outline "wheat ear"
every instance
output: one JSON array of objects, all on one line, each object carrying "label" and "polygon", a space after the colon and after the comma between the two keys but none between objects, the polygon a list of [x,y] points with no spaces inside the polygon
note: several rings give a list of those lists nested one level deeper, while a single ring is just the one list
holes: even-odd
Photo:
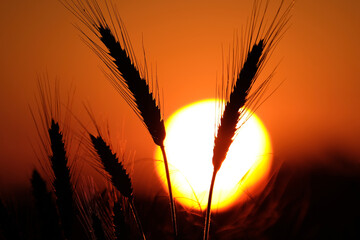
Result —
[{"label": "wheat ear", "polygon": [[[289,19],[288,15],[291,8],[292,4],[280,15],[280,11],[283,5],[282,1],[272,21],[265,32],[263,31],[264,25],[264,19],[268,6],[268,1],[260,17],[260,6],[262,2],[254,1],[253,10],[251,15],[251,19],[248,31],[247,51],[244,60],[234,60],[235,63],[239,61],[242,66],[234,66],[233,72],[227,76],[235,78],[233,79],[226,79],[226,91],[231,90],[230,94],[225,103],[225,107],[217,130],[217,134],[215,137],[212,162],[213,164],[213,173],[209,191],[208,202],[206,213],[203,239],[207,240],[209,236],[212,195],[217,173],[226,157],[228,151],[238,129],[238,124],[240,120],[245,114],[244,108],[246,105],[257,104],[271,77],[268,77],[255,91],[251,96],[250,92],[263,66],[274,47],[282,36],[284,28]],[[240,69],[239,73],[236,72],[238,67]]]},{"label": "wheat ear", "polygon": [[[164,143],[166,133],[164,124],[159,107],[155,98],[146,79],[147,72],[146,67],[142,74],[137,66],[136,61],[127,32],[121,21],[117,11],[112,7],[112,13],[107,5],[110,16],[114,16],[109,18],[112,25],[109,25],[103,14],[101,9],[96,0],[70,1],[62,0],[64,6],[69,10],[92,31],[95,35],[105,46],[105,48],[98,45],[89,37],[85,35],[88,40],[88,44],[96,53],[109,69],[112,74],[108,74],[109,79],[115,88],[125,100],[144,124],[148,130],[155,144],[161,147],[163,156],[169,195],[171,217],[175,239],[177,236],[176,211],[172,191],[171,181]],[[118,24],[120,36],[118,38],[114,22]]]},{"label": "wheat ear", "polygon": [[[139,70],[127,32],[123,24],[120,19],[118,12],[111,6],[113,11],[110,11],[109,2],[105,0],[110,17],[109,24],[96,0],[73,1],[61,0],[64,6],[71,12],[93,32],[95,36],[105,45],[101,46],[94,41],[89,36],[85,35],[88,40],[87,44],[98,56],[105,64],[112,73],[107,75],[115,88],[130,106],[136,114],[144,123],[155,143],[160,146],[162,145],[166,136],[164,122],[161,115],[160,109],[147,81],[147,71],[145,66],[143,71]],[[115,27],[115,22],[119,26]]]},{"label": "wheat ear", "polygon": [[221,165],[225,159],[228,150],[232,142],[236,132],[237,128],[237,124],[239,120],[240,116],[240,110],[245,104],[250,91],[255,79],[254,77],[258,71],[262,54],[264,47],[263,40],[260,40],[258,44],[255,44],[250,52],[248,53],[247,58],[239,74],[238,79],[234,88],[230,95],[230,97],[226,104],[223,114],[221,118],[216,137],[214,143],[213,156],[212,160],[215,174],[220,169]]},{"label": "wheat ear", "polygon": [[101,136],[96,137],[90,134],[90,137],[94,147],[105,170],[109,174],[112,183],[115,188],[125,197],[129,200],[130,207],[139,230],[141,237],[145,240],[145,235],[139,218],[136,209],[134,205],[133,191],[131,181],[122,164],[118,159],[116,155],[112,153],[111,149],[106,143]]},{"label": "wheat ear", "polygon": [[[114,62],[120,75],[116,74],[114,76],[121,76],[121,78],[116,78],[120,81],[123,81],[132,95],[135,104],[134,104],[133,109],[143,121],[153,139],[154,143],[161,147],[168,186],[171,217],[174,231],[175,239],[177,236],[176,212],[173,196],[169,168],[164,143],[165,135],[166,135],[164,123],[161,117],[160,111],[145,79],[141,77],[138,70],[129,57],[129,53],[133,51],[122,47],[119,41],[117,40],[108,26],[99,26],[100,39],[108,49],[110,55],[114,60]],[[126,46],[130,46],[129,40],[125,37],[122,38]],[[127,36],[126,31],[122,27],[122,36]],[[128,99],[127,100],[130,105],[133,103]],[[115,84],[119,84],[118,80]],[[125,95],[123,91],[121,95]]]},{"label": "wheat ear", "polygon": [[31,178],[32,192],[34,197],[38,215],[42,224],[42,234],[45,239],[61,239],[61,233],[59,223],[59,219],[52,197],[52,193],[47,191],[46,183],[40,175],[37,170],[34,170]]},{"label": "wheat ear", "polygon": [[161,117],[159,107],[157,106],[152,94],[149,90],[149,86],[146,81],[147,80],[141,78],[139,72],[128,57],[126,50],[122,49],[121,44],[117,41],[109,28],[104,28],[100,27],[99,30],[102,42],[107,46],[109,53],[113,57],[118,70],[121,74],[124,81],[127,85],[129,90],[133,95],[136,108],[134,112],[138,112],[140,116],[151,135],[154,141],[161,149],[163,156],[168,187],[173,228],[175,237],[177,237],[177,233],[176,214],[172,191],[169,169],[164,145],[165,131],[164,123]]},{"label": "wheat ear", "polygon": [[230,96],[230,100],[226,104],[225,108],[217,134],[215,138],[215,143],[213,153],[213,158],[212,160],[214,168],[211,182],[205,219],[204,240],[208,239],[210,224],[210,220],[212,196],[216,175],[226,157],[227,152],[232,142],[237,129],[236,126],[240,116],[239,110],[244,106],[246,99],[253,83],[254,77],[258,70],[260,57],[261,57],[263,49],[263,41],[261,40],[258,44],[254,45],[252,51],[248,53],[247,59],[240,73],[236,86]]},{"label": "wheat ear", "polygon": [[73,193],[73,188],[71,183],[70,170],[68,164],[68,159],[67,157],[62,133],[59,128],[59,124],[52,120],[50,128],[48,130],[49,135],[51,144],[52,155],[50,158],[51,166],[53,170],[54,176],[53,186],[55,191],[56,201],[58,208],[62,226],[64,231],[65,237],[68,238],[71,236],[72,226],[74,219],[75,219]]}]

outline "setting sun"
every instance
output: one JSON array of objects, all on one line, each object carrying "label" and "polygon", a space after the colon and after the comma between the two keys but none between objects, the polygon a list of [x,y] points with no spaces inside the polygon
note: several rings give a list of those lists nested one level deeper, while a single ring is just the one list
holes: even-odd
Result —
[{"label": "setting sun", "polygon": [[[166,122],[167,135],[165,141],[165,146],[170,167],[173,189],[176,200],[186,207],[202,210],[206,207],[208,194],[213,168],[211,159],[212,157],[217,120],[220,119],[220,112],[216,100],[212,99],[197,102],[184,107],[173,114]],[[223,210],[235,203],[242,195],[243,191],[248,191],[267,175],[271,162],[272,149],[269,136],[264,126],[256,115],[247,110],[244,119],[248,116],[252,115],[239,130],[237,135],[228,152],[227,157],[218,173],[214,189],[212,209]],[[163,165],[156,163],[157,172],[166,187],[165,171]],[[156,152],[156,159],[162,159],[161,151],[159,148]]]}]

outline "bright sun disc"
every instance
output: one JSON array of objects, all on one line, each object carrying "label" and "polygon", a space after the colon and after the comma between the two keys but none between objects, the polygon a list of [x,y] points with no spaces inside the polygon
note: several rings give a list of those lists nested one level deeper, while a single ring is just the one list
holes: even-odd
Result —
[{"label": "bright sun disc", "polygon": [[[206,208],[209,189],[213,170],[212,159],[214,141],[216,118],[220,119],[220,113],[217,101],[212,99],[194,103],[184,107],[173,114],[166,122],[167,135],[164,143],[166,150],[169,165],[173,191],[174,196],[176,200],[186,207],[201,210]],[[212,209],[224,210],[236,202],[242,195],[243,191],[248,191],[260,181],[265,178],[269,171],[271,163],[271,154],[272,150],[269,136],[264,126],[258,117],[253,112],[251,117],[241,127],[228,152],[227,157],[217,175],[213,195]],[[156,169],[165,187],[167,186],[164,166],[162,163],[156,162]],[[155,155],[155,159],[162,159],[161,149],[157,149]],[[247,114],[251,114],[247,109]],[[243,119],[247,119],[246,114]]]}]

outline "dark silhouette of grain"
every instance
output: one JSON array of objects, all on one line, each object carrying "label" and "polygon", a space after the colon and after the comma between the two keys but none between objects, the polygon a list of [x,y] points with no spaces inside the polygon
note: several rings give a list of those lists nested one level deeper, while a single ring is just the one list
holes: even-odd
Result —
[{"label": "dark silhouette of grain", "polygon": [[62,239],[62,235],[61,230],[59,223],[59,217],[52,197],[52,193],[47,190],[46,183],[40,175],[37,170],[34,170],[31,178],[32,192],[34,198],[39,220],[40,220],[41,224],[41,231],[43,239]]},{"label": "dark silhouette of grain", "polygon": [[72,228],[75,217],[75,213],[73,193],[73,187],[71,183],[70,169],[68,165],[68,159],[66,153],[62,132],[60,131],[59,124],[52,120],[50,128],[48,129],[51,145],[52,156],[50,158],[51,165],[54,175],[53,187],[54,187],[56,198],[56,203],[59,211],[59,215],[61,220],[61,224],[64,232],[65,237],[68,238],[71,236]]},{"label": "dark silhouette of grain", "polygon": [[156,145],[162,146],[165,138],[165,131],[164,122],[162,119],[160,111],[145,79],[141,77],[138,70],[129,57],[126,49],[124,49],[116,39],[109,27],[100,25],[98,29],[101,37],[100,38],[108,50],[108,54],[112,57],[117,69],[121,76],[121,79],[116,79],[119,81],[124,81],[120,84],[125,84],[132,95],[130,99],[125,99],[128,101],[133,101],[135,105],[133,109],[143,121],[154,141]]},{"label": "dark silhouette of grain", "polygon": [[[148,130],[155,144],[161,147],[163,157],[168,187],[171,217],[175,238],[177,234],[176,213],[172,190],[170,175],[164,143],[166,133],[163,118],[162,120],[161,112],[153,93],[150,90],[149,82],[146,78],[147,72],[146,66],[142,74],[138,68],[128,35],[124,27],[116,10],[105,0],[110,18],[109,22],[105,17],[97,1],[95,0],[73,1],[62,0],[63,5],[91,30],[94,35],[102,42],[104,46],[98,44],[88,36],[85,35],[88,40],[88,44],[105,64],[112,74],[106,74],[115,88],[129,105],[139,118],[141,119]],[[114,24],[118,25],[117,29]]]},{"label": "dark silhouette of grain", "polygon": [[129,205],[132,212],[135,220],[137,224],[142,239],[146,239],[143,229],[134,204],[133,191],[130,177],[128,175],[121,162],[120,162],[115,154],[113,154],[109,146],[105,142],[101,136],[95,137],[90,134],[90,137],[94,147],[104,168],[105,171],[109,174],[111,181],[113,185],[122,195],[128,199]]},{"label": "dark silhouette of grain", "polygon": [[[106,2],[110,16],[110,20],[106,20],[101,8],[96,0],[72,1],[62,0],[63,5],[77,17],[80,21],[86,25],[103,44],[103,47],[98,44],[88,36],[84,35],[89,41],[89,45],[110,70],[112,74],[106,74],[115,88],[129,105],[140,119],[141,119],[148,130],[156,145],[162,146],[166,135],[165,130],[164,122],[162,118],[160,110],[155,97],[150,88],[147,74],[146,65],[144,71],[139,70],[127,32],[120,19],[116,10]],[[109,26],[108,22],[112,23]],[[119,25],[116,28],[115,24]]]},{"label": "dark silhouette of grain", "polygon": [[261,59],[264,48],[264,40],[262,39],[253,46],[251,51],[247,55],[246,60],[243,65],[237,79],[236,84],[233,89],[227,102],[226,102],[224,111],[220,121],[220,124],[218,128],[213,151],[213,158],[212,160],[214,168],[210,188],[208,200],[208,204],[205,219],[204,236],[204,240],[208,239],[209,232],[212,196],[214,186],[217,173],[226,157],[228,151],[236,133],[238,121],[240,120],[241,110],[247,101],[250,90],[256,79],[255,77],[258,72],[261,63]]},{"label": "dark silhouette of grain", "polygon": [[105,142],[101,136],[96,137],[90,134],[90,137],[94,147],[104,168],[105,171],[109,174],[111,181],[114,186],[124,197],[131,198],[133,197],[133,191],[131,181],[122,164],[118,159],[116,155],[112,153],[111,149]]},{"label": "dark silhouette of grain", "polygon": [[230,95],[229,99],[226,103],[225,107],[217,133],[217,135],[215,138],[215,143],[213,151],[213,158],[212,160],[214,168],[214,172],[216,172],[220,169],[221,165],[225,159],[226,155],[235,135],[237,130],[237,126],[240,116],[240,110],[245,104],[247,100],[249,93],[254,82],[255,78],[254,78],[257,73],[259,69],[262,53],[264,49],[264,43],[262,39],[256,44],[254,45],[252,49],[248,54],[245,62],[239,74],[238,79],[234,88]]},{"label": "dark silhouette of grain", "polygon": [[[292,4],[282,13],[280,13],[284,2],[282,1],[271,23],[264,32],[264,18],[266,15],[268,1],[262,13],[261,8],[262,1],[254,1],[253,10],[250,21],[246,43],[248,45],[244,47],[245,51],[239,59],[234,59],[234,69],[227,69],[232,73],[227,75],[231,79],[224,79],[225,89],[225,95],[230,91],[230,95],[226,98],[224,110],[215,136],[212,163],[214,168],[209,192],[207,209],[205,218],[204,235],[203,239],[207,240],[209,236],[211,209],[212,195],[217,173],[226,157],[228,151],[231,145],[239,127],[239,122],[245,115],[245,107],[253,104],[257,104],[271,77],[266,78],[255,91],[252,95],[250,93],[258,76],[272,51],[274,47],[282,36],[284,28],[289,19],[288,15],[291,8]],[[236,63],[242,64],[237,67]],[[235,55],[232,57],[239,57]],[[238,68],[240,70],[237,74]]]}]

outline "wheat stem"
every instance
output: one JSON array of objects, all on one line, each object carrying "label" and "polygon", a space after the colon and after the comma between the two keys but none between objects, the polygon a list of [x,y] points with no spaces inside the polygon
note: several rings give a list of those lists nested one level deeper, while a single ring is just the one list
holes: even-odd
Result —
[{"label": "wheat stem", "polygon": [[171,216],[172,223],[174,234],[174,238],[177,239],[178,234],[177,229],[176,216],[176,212],[174,200],[172,190],[171,181],[170,176],[168,163],[165,149],[164,145],[162,145],[160,146],[163,156],[165,169],[167,182],[169,194],[169,200],[170,204]]},{"label": "wheat stem", "polygon": [[129,202],[130,208],[135,220],[139,231],[142,239],[145,240],[146,240],[146,239],[141,223],[135,207],[134,204],[134,199],[132,198],[128,200],[130,201]]},{"label": "wheat stem", "polygon": [[203,240],[208,240],[209,234],[210,225],[211,213],[211,207],[213,191],[215,180],[217,172],[217,171],[214,170],[213,173],[210,187],[208,199],[208,203],[207,207],[205,220],[204,235]]}]

